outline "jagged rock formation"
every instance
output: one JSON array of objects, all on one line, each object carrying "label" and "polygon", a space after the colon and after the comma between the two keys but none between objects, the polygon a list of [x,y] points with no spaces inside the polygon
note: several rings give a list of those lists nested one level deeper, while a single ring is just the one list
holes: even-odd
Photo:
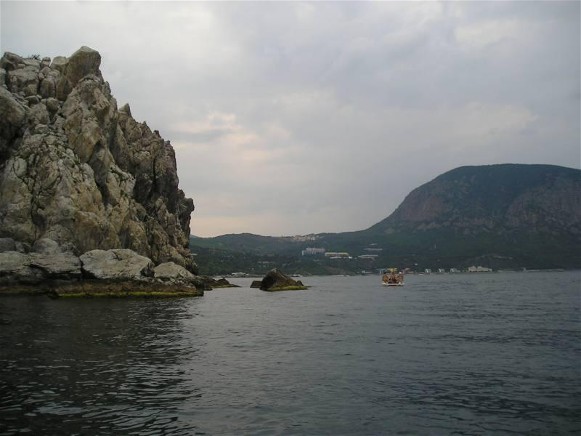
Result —
[{"label": "jagged rock formation", "polygon": [[99,52],[83,46],[69,58],[62,57],[38,59],[7,53],[0,59],[0,238],[13,238],[25,251],[37,241],[46,238],[56,241],[61,248],[77,256],[94,249],[130,249],[156,263],[173,262],[195,273],[196,267],[188,247],[190,215],[194,208],[193,202],[178,187],[175,155],[172,146],[148,126],[133,119],[128,105],[119,108],[99,69],[101,58]]}]

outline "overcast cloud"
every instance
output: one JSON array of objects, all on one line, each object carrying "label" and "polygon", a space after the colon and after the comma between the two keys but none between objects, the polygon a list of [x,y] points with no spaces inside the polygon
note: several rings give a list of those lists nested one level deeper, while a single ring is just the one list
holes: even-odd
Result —
[{"label": "overcast cloud", "polygon": [[62,2],[1,1],[1,49],[22,55],[69,56],[84,44],[101,52],[101,70],[120,106],[129,102],[134,118],[158,130],[176,149],[180,186],[197,205],[191,221],[192,234],[203,236],[247,232],[265,235],[283,235],[362,230],[388,216],[412,189],[457,166],[503,163],[545,163],[580,168],[580,2],[568,2],[281,2]]}]

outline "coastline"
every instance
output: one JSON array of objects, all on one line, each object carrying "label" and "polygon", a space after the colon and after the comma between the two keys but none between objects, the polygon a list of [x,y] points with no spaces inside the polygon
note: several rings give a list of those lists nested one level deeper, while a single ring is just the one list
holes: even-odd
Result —
[{"label": "coastline", "polygon": [[131,297],[156,298],[200,297],[204,295],[204,290],[194,286],[172,283],[165,283],[158,281],[126,280],[87,280],[75,281],[51,280],[40,283],[6,283],[0,284],[0,295],[44,295],[54,298],[81,298],[90,297],[126,298]]}]

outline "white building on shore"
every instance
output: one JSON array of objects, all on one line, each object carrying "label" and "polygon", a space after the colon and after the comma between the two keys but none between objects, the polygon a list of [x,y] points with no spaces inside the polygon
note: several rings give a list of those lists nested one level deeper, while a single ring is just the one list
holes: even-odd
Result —
[{"label": "white building on shore", "polygon": [[479,266],[471,266],[469,267],[468,268],[468,272],[492,272],[492,269],[490,268]]}]

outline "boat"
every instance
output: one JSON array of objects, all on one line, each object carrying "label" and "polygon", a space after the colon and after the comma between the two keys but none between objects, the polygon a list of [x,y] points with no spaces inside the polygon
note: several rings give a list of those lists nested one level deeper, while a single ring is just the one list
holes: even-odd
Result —
[{"label": "boat", "polygon": [[404,286],[404,283],[402,282],[391,283],[387,282],[382,282],[382,285],[385,286]]},{"label": "boat", "polygon": [[396,268],[388,268],[386,272],[382,275],[382,286],[404,286],[404,277],[403,273],[399,273]]}]

